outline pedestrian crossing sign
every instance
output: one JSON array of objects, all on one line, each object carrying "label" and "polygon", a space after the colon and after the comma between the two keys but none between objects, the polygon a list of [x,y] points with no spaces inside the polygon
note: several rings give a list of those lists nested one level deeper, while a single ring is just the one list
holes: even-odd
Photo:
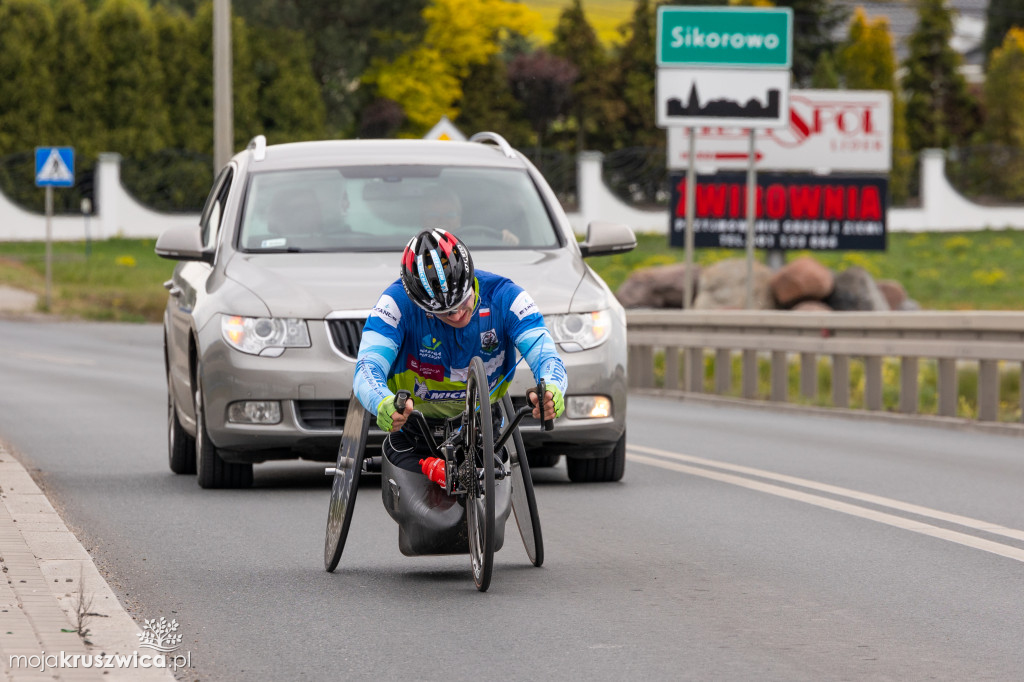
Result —
[{"label": "pedestrian crossing sign", "polygon": [[35,151],[35,184],[39,187],[74,187],[74,149],[70,147],[37,147]]}]

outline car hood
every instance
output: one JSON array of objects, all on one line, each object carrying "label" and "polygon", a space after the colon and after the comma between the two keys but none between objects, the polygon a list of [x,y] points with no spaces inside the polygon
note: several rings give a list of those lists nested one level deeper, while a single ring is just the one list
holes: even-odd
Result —
[{"label": "car hood", "polygon": [[[363,316],[369,311],[384,289],[397,278],[399,253],[316,253],[294,254],[250,254],[236,253],[225,266],[225,273],[228,278],[249,289],[265,303],[273,316],[319,319],[333,313],[356,312]],[[579,287],[587,291],[585,298],[590,299],[596,295],[586,269],[578,255],[567,249],[551,250],[491,251],[480,250],[474,253],[475,267],[508,277],[528,291],[536,301],[543,314],[564,313],[576,308],[573,298]]]}]

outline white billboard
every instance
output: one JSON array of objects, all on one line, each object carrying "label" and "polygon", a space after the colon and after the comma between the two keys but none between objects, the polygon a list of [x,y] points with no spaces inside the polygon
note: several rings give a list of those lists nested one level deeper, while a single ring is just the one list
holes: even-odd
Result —
[{"label": "white billboard", "polygon": [[702,126],[742,126],[748,128],[783,126],[789,118],[788,107],[790,74],[788,70],[698,69],[658,68],[656,84],[656,122],[658,126],[668,128],[693,125]]},{"label": "white billboard", "polygon": [[[789,126],[772,129],[759,129],[755,135],[755,150],[758,169],[822,172],[839,171],[862,172],[888,172],[891,167],[892,107],[891,92],[885,91],[834,90],[792,90],[789,94]],[[747,168],[750,136],[742,127],[697,127],[696,140],[696,161],[701,171]],[[668,166],[670,170],[685,170],[689,165],[688,128],[672,127],[667,130]]]}]

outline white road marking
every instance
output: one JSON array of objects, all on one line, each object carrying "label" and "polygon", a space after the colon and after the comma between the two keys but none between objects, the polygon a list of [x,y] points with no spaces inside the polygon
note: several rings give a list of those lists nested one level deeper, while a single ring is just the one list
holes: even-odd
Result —
[{"label": "white road marking", "polygon": [[1024,549],[992,541],[944,528],[844,502],[735,475],[641,455],[636,451],[646,451],[660,456],[753,475],[848,497],[941,520],[959,519],[956,524],[1014,538],[1024,537],[1024,531],[1004,527],[864,493],[747,467],[722,463],[641,446],[630,445],[627,451],[630,461],[710,479],[793,500],[865,519],[988,552],[1024,563]]}]

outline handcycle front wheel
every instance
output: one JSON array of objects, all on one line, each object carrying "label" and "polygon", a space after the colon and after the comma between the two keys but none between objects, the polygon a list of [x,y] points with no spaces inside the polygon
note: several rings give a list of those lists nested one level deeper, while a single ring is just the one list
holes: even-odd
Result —
[{"label": "handcycle front wheel", "polygon": [[332,490],[325,537],[324,558],[326,572],[333,572],[339,563],[347,538],[357,495],[362,467],[366,442],[371,416],[353,397],[346,418],[336,466],[333,477]]},{"label": "handcycle front wheel", "polygon": [[[495,480],[493,426],[487,378],[482,361],[479,357],[473,357],[469,369],[466,397],[467,428],[464,429],[465,459],[461,473],[466,478],[462,482],[467,491],[465,502],[466,506],[467,530],[474,583],[479,591],[486,591],[489,587],[493,566],[495,531]],[[481,481],[477,466],[482,468],[483,476]]]}]

